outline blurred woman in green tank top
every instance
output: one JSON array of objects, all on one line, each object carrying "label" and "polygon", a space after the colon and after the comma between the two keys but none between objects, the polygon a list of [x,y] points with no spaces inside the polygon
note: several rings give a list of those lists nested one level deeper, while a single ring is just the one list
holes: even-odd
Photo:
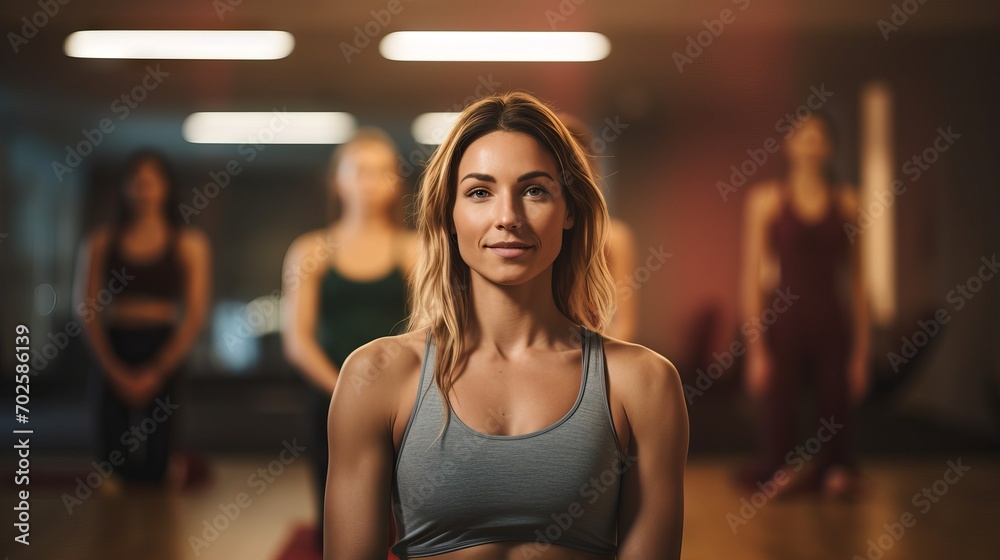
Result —
[{"label": "blurred woman in green tank top", "polygon": [[[314,458],[319,525],[322,529],[323,500],[328,459],[327,436],[327,418],[329,403],[344,359],[356,348],[374,339],[403,331],[406,315],[406,280],[415,262],[416,237],[404,224],[403,183],[398,171],[398,150],[388,134],[376,128],[362,128],[347,142],[333,152],[328,181],[331,221],[326,227],[305,233],[294,240],[285,254],[282,275],[282,338],[285,357],[304,377],[309,387],[309,415],[312,434],[311,454]],[[317,545],[322,549],[322,532],[320,528]]]}]

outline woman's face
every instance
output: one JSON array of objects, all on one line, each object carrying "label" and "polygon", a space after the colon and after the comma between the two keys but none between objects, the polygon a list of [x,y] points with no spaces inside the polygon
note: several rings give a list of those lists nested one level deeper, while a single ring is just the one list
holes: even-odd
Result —
[{"label": "woman's face", "polygon": [[507,285],[521,284],[535,277],[552,265],[562,248],[562,232],[573,225],[558,178],[559,172],[555,158],[531,136],[518,132],[496,131],[477,139],[467,148],[458,165],[457,190],[453,213],[454,230],[462,259],[473,272],[496,284]]},{"label": "woman's face", "polygon": [[400,179],[397,169],[397,163],[394,150],[382,143],[373,141],[361,141],[347,147],[342,155],[336,170],[333,186],[345,207],[359,206],[364,209],[378,211],[387,210],[397,203],[400,196]]},{"label": "woman's face", "polygon": [[786,142],[785,145],[787,156],[791,161],[819,165],[825,164],[832,155],[832,144],[825,124],[819,118],[809,118],[801,122],[800,126]]},{"label": "woman's face", "polygon": [[125,196],[133,211],[136,213],[159,212],[166,200],[169,186],[158,165],[154,161],[148,160],[139,163],[129,181],[125,186]]}]

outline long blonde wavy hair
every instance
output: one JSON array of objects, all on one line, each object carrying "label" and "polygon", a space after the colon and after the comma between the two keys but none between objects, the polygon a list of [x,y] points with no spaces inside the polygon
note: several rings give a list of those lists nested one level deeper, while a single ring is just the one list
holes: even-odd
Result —
[{"label": "long blonde wavy hair", "polygon": [[465,360],[464,331],[468,320],[470,269],[460,256],[456,240],[451,235],[453,208],[456,200],[458,167],[465,150],[477,139],[495,131],[520,132],[533,137],[555,157],[559,170],[559,181],[575,224],[563,233],[562,249],[553,263],[552,292],[557,307],[566,317],[591,330],[601,332],[607,327],[615,308],[615,288],[603,248],[609,235],[609,217],[606,204],[586,154],[572,134],[551,109],[528,92],[511,92],[484,97],[464,109],[444,141],[432,155],[420,182],[415,210],[420,252],[415,271],[410,281],[410,315],[407,327],[410,332],[428,327],[437,349],[433,374],[445,405],[445,424],[450,416],[449,393],[454,382],[454,376]]}]

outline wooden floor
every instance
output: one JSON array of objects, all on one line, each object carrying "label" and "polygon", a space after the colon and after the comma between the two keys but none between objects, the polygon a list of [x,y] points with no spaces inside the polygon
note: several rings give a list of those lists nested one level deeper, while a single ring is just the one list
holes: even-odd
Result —
[{"label": "wooden floor", "polygon": [[[687,474],[684,558],[691,560],[879,559],[884,560],[955,558],[992,560],[1000,557],[1000,529],[995,526],[1000,516],[1000,460],[993,457],[950,457],[868,461],[864,466],[868,495],[854,504],[802,497],[771,501],[763,495],[737,491],[730,482],[737,459],[692,458]],[[269,482],[253,475],[272,458],[211,457],[215,483],[199,492],[140,491],[114,492],[110,484],[75,506],[70,515],[61,496],[73,488],[56,485],[32,489],[30,546],[14,545],[5,537],[0,554],[10,559],[85,560],[189,559],[208,560],[275,560],[296,527],[313,520],[308,464],[295,460]],[[949,462],[969,468],[960,476],[948,474]],[[12,512],[11,490],[7,488],[3,511]],[[213,520],[222,531],[204,533]],[[930,497],[920,495],[926,487]]]}]

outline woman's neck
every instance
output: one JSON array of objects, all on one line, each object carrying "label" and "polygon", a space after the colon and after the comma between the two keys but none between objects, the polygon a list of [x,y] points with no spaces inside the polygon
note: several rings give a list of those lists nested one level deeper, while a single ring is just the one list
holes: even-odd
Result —
[{"label": "woman's neck", "polygon": [[374,213],[353,212],[346,213],[333,223],[331,227],[347,234],[353,235],[357,234],[362,235],[395,230],[399,227],[394,218],[384,213]]},{"label": "woman's neck", "polygon": [[132,220],[125,225],[125,229],[149,231],[150,230],[157,230],[169,227],[169,224],[163,214],[159,212],[137,213]]},{"label": "woman's neck", "polygon": [[560,312],[552,296],[552,276],[550,267],[547,272],[540,275],[528,283],[512,286],[495,284],[473,272],[469,288],[470,298],[469,320],[465,335],[467,348],[478,347],[492,348],[502,355],[518,352],[532,346],[556,346],[569,344],[578,337],[578,326]]},{"label": "woman's neck", "polygon": [[827,188],[827,180],[821,170],[815,166],[807,165],[793,165],[789,169],[787,180],[789,186],[794,194],[804,196],[810,196],[821,193]]}]

